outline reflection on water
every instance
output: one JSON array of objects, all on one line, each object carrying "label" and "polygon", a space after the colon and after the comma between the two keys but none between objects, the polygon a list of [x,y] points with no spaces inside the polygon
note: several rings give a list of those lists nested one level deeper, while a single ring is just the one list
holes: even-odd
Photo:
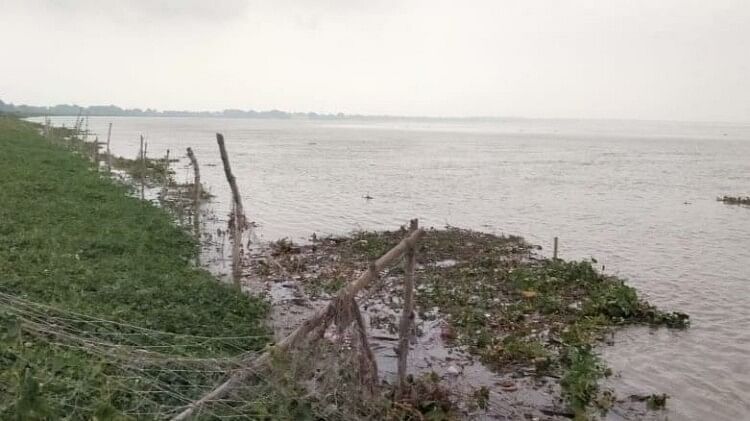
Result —
[{"label": "reflection on water", "polygon": [[[750,208],[723,205],[714,200],[719,194],[750,195],[750,126],[713,124],[512,120],[501,122],[350,121],[330,122],[177,118],[91,118],[90,125],[102,140],[108,122],[113,121],[112,150],[116,155],[136,156],[140,132],[146,135],[151,156],[162,156],[168,147],[173,155],[181,155],[188,146],[195,149],[204,182],[217,197],[217,211],[229,210],[229,190],[224,179],[214,133],[223,132],[249,217],[260,225],[258,236],[268,240],[287,237],[300,242],[312,234],[339,233],[357,229],[391,229],[417,216],[424,226],[449,224],[492,232],[518,234],[549,248],[553,237],[559,236],[562,258],[596,257],[609,273],[624,275],[654,303],[668,310],[682,310],[692,315],[693,327],[683,332],[637,328],[618,333],[615,347],[604,347],[603,354],[619,376],[611,380],[621,389],[633,393],[667,392],[670,396],[668,416],[672,419],[744,419],[750,410],[750,307],[744,302],[750,295]],[[177,179],[188,178],[188,169],[178,164]]]}]

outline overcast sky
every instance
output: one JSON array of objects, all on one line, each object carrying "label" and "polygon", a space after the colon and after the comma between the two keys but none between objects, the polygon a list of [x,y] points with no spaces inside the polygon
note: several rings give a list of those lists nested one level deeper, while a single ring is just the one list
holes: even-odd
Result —
[{"label": "overcast sky", "polygon": [[228,108],[405,115],[461,116],[499,116],[750,121],[750,0],[555,0],[481,1],[277,0],[0,0],[0,100],[44,106],[58,103],[103,104],[164,109],[214,110]]}]

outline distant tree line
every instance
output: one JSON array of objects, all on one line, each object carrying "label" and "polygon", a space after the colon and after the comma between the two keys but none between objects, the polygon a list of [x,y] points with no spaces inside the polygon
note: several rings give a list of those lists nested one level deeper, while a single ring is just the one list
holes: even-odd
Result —
[{"label": "distant tree line", "polygon": [[166,117],[214,117],[237,118],[267,118],[284,119],[297,118],[320,119],[338,119],[345,118],[344,113],[332,114],[321,114],[312,112],[306,113],[291,113],[277,110],[263,111],[232,109],[226,109],[222,111],[186,111],[170,110],[160,111],[148,108],[144,110],[138,108],[126,109],[113,105],[100,105],[84,107],[76,105],[62,104],[49,107],[42,106],[18,105],[11,103],[6,103],[0,100],[0,114],[13,114],[25,116],[75,116],[79,115],[98,116],[143,116]]}]

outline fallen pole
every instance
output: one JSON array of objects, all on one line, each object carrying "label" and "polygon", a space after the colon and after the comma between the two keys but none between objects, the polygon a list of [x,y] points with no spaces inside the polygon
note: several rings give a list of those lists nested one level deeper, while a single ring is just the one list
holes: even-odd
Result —
[{"label": "fallen pole", "polygon": [[211,401],[220,399],[252,375],[257,368],[268,363],[273,352],[285,351],[299,343],[315,328],[322,323],[329,322],[333,319],[340,306],[346,305],[351,302],[359,291],[367,287],[380,271],[397,261],[425,235],[425,230],[417,229],[378,259],[362,274],[357,279],[340,290],[335,298],[325,307],[319,310],[315,314],[269,350],[265,352],[257,358],[246,361],[247,368],[236,371],[223,383],[210,392],[191,404],[183,412],[172,418],[173,421],[184,420],[191,416],[204,405]]}]

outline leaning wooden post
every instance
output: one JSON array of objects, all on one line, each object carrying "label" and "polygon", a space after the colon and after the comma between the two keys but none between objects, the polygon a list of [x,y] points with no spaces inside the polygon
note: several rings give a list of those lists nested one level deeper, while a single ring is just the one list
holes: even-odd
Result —
[{"label": "leaning wooden post", "polygon": [[233,252],[232,271],[234,284],[239,287],[242,269],[241,264],[242,240],[242,232],[246,226],[245,214],[235,176],[232,173],[227,152],[225,147],[224,138],[221,133],[217,133],[216,136],[226,177],[231,189],[233,201],[232,222]]},{"label": "leaning wooden post", "polygon": [[163,177],[163,183],[162,200],[166,200],[168,192],[169,186],[169,175],[170,155],[170,151],[171,150],[167,149],[164,161],[162,177]]},{"label": "leaning wooden post", "polygon": [[196,209],[199,203],[201,195],[201,184],[200,173],[198,163],[194,153],[189,146],[187,149],[187,154],[193,168],[194,175],[193,198],[193,203]]},{"label": "leaning wooden post", "polygon": [[146,163],[145,165],[146,154],[143,135],[140,135],[140,151],[141,171],[140,175],[141,189],[141,200],[145,199],[144,189],[145,181]]},{"label": "leaning wooden post", "polygon": [[374,262],[367,271],[362,274],[353,282],[348,284],[338,292],[337,296],[325,307],[318,310],[314,315],[304,322],[291,333],[257,358],[244,360],[246,368],[233,371],[229,378],[223,383],[210,392],[188,405],[186,409],[171,419],[174,421],[187,419],[203,406],[212,401],[220,400],[239,385],[250,377],[257,369],[269,363],[273,352],[283,352],[301,342],[311,332],[319,326],[332,320],[338,308],[341,303],[350,303],[358,292],[369,285],[377,276],[378,272],[401,258],[408,249],[415,247],[416,243],[426,234],[424,230],[418,229]]},{"label": "leaning wooden post", "polygon": [[[405,254],[404,298],[403,310],[399,328],[398,368],[399,395],[403,395],[406,390],[406,379],[407,359],[412,328],[414,321],[414,276],[416,252],[415,251],[416,245],[412,245],[407,250]],[[410,221],[410,232],[416,232],[418,229],[418,220],[414,219]]]},{"label": "leaning wooden post", "polygon": [[199,243],[201,242],[200,219],[200,212],[201,186],[201,180],[198,162],[192,149],[188,146],[187,150],[187,154],[193,168],[194,175],[193,190],[193,218],[192,218],[194,234]]},{"label": "leaning wooden post", "polygon": [[232,276],[234,284],[237,288],[241,288],[241,280],[242,268],[241,261],[242,239],[242,229],[240,224],[241,218],[239,213],[237,204],[233,201],[232,210],[232,222],[231,226],[232,244]]},{"label": "leaning wooden post", "polygon": [[112,123],[110,121],[108,129],[106,148],[107,158],[107,169],[108,173],[111,173],[111,157],[110,144],[112,127]]},{"label": "leaning wooden post", "polygon": [[553,260],[557,260],[558,258],[558,237],[554,237],[553,248]]},{"label": "leaning wooden post", "polygon": [[93,144],[93,152],[92,154],[94,163],[98,171],[99,164],[98,166],[99,160],[98,150],[99,146],[98,137],[96,135]]},{"label": "leaning wooden post", "polygon": [[216,136],[226,177],[230,186],[234,203],[238,204],[238,213],[244,217],[244,210],[239,190],[237,186],[235,177],[232,173],[227,152],[225,146],[223,134],[217,133]]}]

